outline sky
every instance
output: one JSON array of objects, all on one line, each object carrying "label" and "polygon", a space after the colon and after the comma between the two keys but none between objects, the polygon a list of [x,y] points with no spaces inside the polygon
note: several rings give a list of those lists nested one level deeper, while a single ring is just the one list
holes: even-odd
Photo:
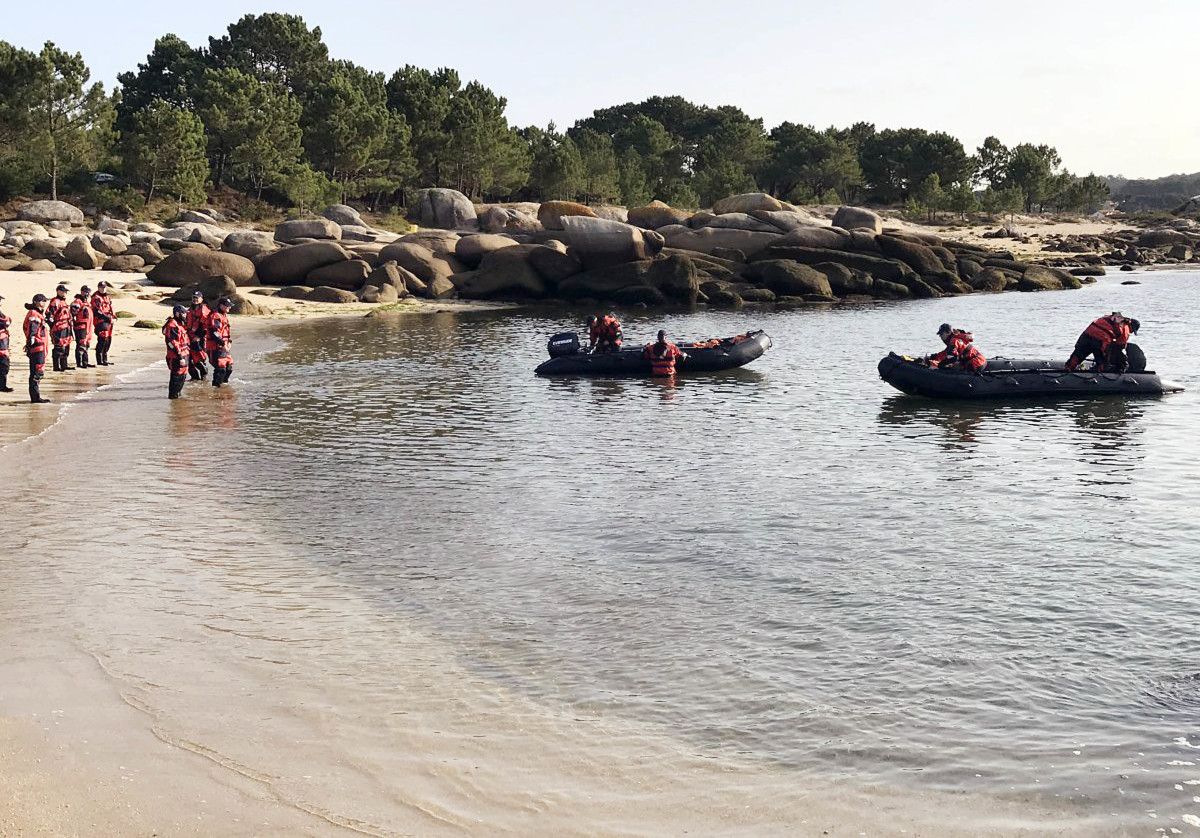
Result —
[{"label": "sky", "polygon": [[111,88],[118,74],[144,61],[156,37],[171,32],[198,46],[244,14],[278,10],[298,14],[321,31],[331,54],[388,74],[404,64],[455,67],[464,81],[476,78],[507,99],[510,123],[566,126],[600,108],[657,95],[677,95],[708,105],[735,104],[770,128],[783,121],[842,126],[865,120],[880,128],[905,126],[948,131],[972,151],[989,134],[1011,146],[1024,141],[1054,145],[1073,172],[1146,177],[1200,171],[1200,109],[1195,103],[1196,32],[1200,31],[1200,3],[1195,0],[1116,2],[1112,0],[1010,0],[975,3],[928,0],[841,3],[834,0],[691,0],[672,3],[613,0],[505,3],[458,0],[452,4],[358,0],[345,4],[311,0],[265,3],[225,0],[185,3],[56,0],[33,15],[6,15],[0,39],[34,50],[47,40],[83,55],[95,78]]}]

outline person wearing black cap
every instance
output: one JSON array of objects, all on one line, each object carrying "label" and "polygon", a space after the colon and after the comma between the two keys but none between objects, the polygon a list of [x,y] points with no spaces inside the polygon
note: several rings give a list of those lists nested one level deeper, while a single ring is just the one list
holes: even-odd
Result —
[{"label": "person wearing black cap", "polygon": [[[10,332],[12,320],[0,310],[0,392],[9,393],[13,392],[12,388],[8,386],[7,380],[10,369]],[[5,298],[0,294],[0,305]]]},{"label": "person wearing black cap", "polygon": [[167,320],[162,329],[166,346],[166,361],[169,373],[168,399],[178,399],[187,380],[189,363],[189,337],[185,323],[189,309],[182,305],[174,305],[171,317]]},{"label": "person wearing black cap", "polygon": [[36,294],[31,303],[24,304],[27,312],[23,327],[25,338],[25,352],[29,359],[29,394],[31,403],[49,403],[48,399],[43,398],[40,393],[40,382],[43,378],[47,350],[49,343],[49,333],[44,314],[48,299],[42,294]]},{"label": "person wearing black cap", "polygon": [[1135,319],[1126,318],[1119,312],[1112,312],[1093,321],[1079,337],[1072,353],[1066,364],[1066,369],[1073,371],[1091,355],[1095,358],[1094,371],[1124,373],[1129,367],[1129,360],[1125,351],[1131,335],[1137,334],[1141,324]]},{"label": "person wearing black cap", "polygon": [[71,322],[76,346],[75,352],[77,368],[83,369],[93,366],[89,360],[89,350],[93,336],[94,317],[89,298],[91,293],[90,287],[84,285],[76,295],[70,307]]},{"label": "person wearing black cap", "polygon": [[659,330],[656,343],[645,344],[643,351],[643,357],[651,362],[651,375],[657,377],[670,377],[675,375],[677,361],[687,360],[688,356],[684,353],[673,343],[668,341],[664,330]]},{"label": "person wearing black cap", "polygon": [[219,387],[231,378],[233,366],[231,351],[232,338],[229,317],[233,302],[227,297],[223,297],[218,301],[216,310],[210,315],[206,337],[206,347],[213,370],[212,386]]},{"label": "person wearing black cap", "polygon": [[948,323],[942,323],[938,330],[938,335],[945,345],[945,349],[927,358],[928,366],[945,369],[955,369],[976,372],[983,370],[987,363],[986,357],[973,344],[973,335],[963,330],[952,328]]},{"label": "person wearing black cap", "polygon": [[206,337],[208,324],[212,312],[206,304],[203,293],[198,290],[193,293],[191,306],[187,312],[185,324],[189,335],[189,372],[192,380],[200,381],[207,377]]},{"label": "person wearing black cap", "polygon": [[64,283],[56,287],[56,296],[49,301],[46,311],[46,316],[51,338],[53,372],[64,372],[69,370],[68,361],[72,336],[72,332],[68,298],[69,289]]},{"label": "person wearing black cap", "polygon": [[101,280],[98,284],[97,291],[92,295],[91,306],[93,311],[97,343],[96,348],[96,361],[99,366],[109,366],[108,353],[111,346],[115,317],[111,300],[108,294],[108,289],[112,286],[107,281]]}]

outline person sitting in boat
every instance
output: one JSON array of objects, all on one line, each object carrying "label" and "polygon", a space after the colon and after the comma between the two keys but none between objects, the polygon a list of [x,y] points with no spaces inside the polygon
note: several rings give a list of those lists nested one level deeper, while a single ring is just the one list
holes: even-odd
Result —
[{"label": "person sitting in boat", "polygon": [[1140,324],[1136,319],[1126,318],[1119,312],[1113,312],[1093,321],[1078,338],[1073,352],[1066,364],[1066,370],[1074,370],[1091,355],[1095,358],[1094,371],[1124,373],[1129,367],[1129,362],[1126,352],[1130,337],[1138,332]]},{"label": "person sitting in boat", "polygon": [[612,313],[602,316],[592,316],[588,318],[589,334],[589,351],[598,353],[615,352],[620,350],[623,339],[622,327],[618,319]]},{"label": "person sitting in boat", "polygon": [[676,362],[687,359],[687,355],[680,350],[675,344],[666,340],[665,330],[659,330],[656,343],[646,344],[643,350],[643,357],[651,361],[651,375],[657,377],[669,377],[674,375],[676,371]]},{"label": "person sitting in boat", "polygon": [[944,322],[938,329],[938,335],[946,346],[944,350],[927,358],[929,366],[937,368],[963,370],[975,372],[983,370],[987,363],[985,356],[974,346],[972,334],[963,330],[953,328]]}]

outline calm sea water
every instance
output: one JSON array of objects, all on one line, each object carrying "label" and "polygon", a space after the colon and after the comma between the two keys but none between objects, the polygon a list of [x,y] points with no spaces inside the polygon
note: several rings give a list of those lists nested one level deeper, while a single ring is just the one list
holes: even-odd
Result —
[{"label": "calm sea water", "polygon": [[[547,337],[587,313],[544,309],[311,321],[279,331],[280,344],[239,361],[236,398],[192,393],[128,447],[210,475],[228,499],[230,532],[251,519],[267,538],[370,601],[375,619],[404,618],[445,642],[472,673],[535,699],[587,715],[649,722],[692,747],[865,784],[1035,796],[1104,817],[1114,830],[1154,828],[1200,812],[1200,669],[1196,625],[1200,604],[1200,452],[1194,336],[1200,332],[1200,274],[1154,272],[1125,287],[1122,274],[1075,293],[1021,294],[793,311],[651,315],[619,310],[628,335],[647,339],[662,325],[680,339],[766,328],[776,348],[745,370],[678,380],[543,380],[532,376]],[[879,380],[874,365],[888,351],[931,353],[941,321],[972,330],[985,354],[1065,358],[1089,320],[1116,308],[1140,319],[1149,364],[1189,391],[1150,400],[955,404],[904,397]],[[354,632],[305,579],[260,575],[245,557],[229,575],[229,590],[267,584],[313,612],[330,654],[354,655]],[[132,410],[161,417],[169,406],[145,387]]]}]

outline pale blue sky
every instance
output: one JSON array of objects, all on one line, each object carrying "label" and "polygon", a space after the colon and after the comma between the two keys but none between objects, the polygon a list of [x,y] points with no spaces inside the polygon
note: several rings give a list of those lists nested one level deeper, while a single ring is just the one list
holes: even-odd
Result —
[{"label": "pale blue sky", "polygon": [[1054,144],[1072,171],[1149,177],[1200,170],[1200,113],[1194,94],[1200,1],[1016,0],[982,3],[921,0],[910,2],[772,2],[768,0],[689,0],[685,2],[522,2],[395,3],[382,0],[259,2],[224,0],[184,3],[57,0],[28,14],[6,14],[0,38],[33,49],[47,39],[83,53],[96,78],[111,86],[117,73],[137,66],[159,35],[171,31],[197,46],[247,12],[293,11],[321,29],[332,54],[387,73],[404,64],[455,67],[465,79],[477,78],[508,98],[512,123],[568,125],[596,108],[661,94],[678,94],[706,104],[735,104],[772,126],[786,120],[825,125],[867,120],[881,127],[913,126],[949,131],[971,150],[989,133],[1010,145],[1027,140]]}]

